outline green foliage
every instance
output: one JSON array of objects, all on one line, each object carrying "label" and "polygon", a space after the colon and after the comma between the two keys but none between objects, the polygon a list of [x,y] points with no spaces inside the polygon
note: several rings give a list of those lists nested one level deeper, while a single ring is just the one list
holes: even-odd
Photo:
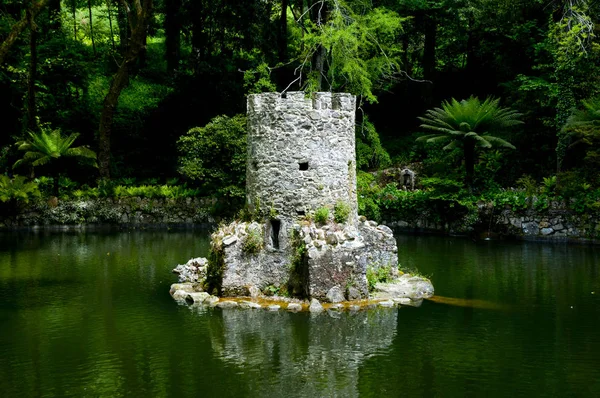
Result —
[{"label": "green foliage", "polygon": [[544,177],[543,180],[543,186],[542,193],[550,195],[554,193],[556,186],[557,182],[557,178],[556,176],[552,176],[550,177]]},{"label": "green foliage", "polygon": [[471,142],[476,146],[484,148],[490,148],[494,145],[515,149],[512,145],[503,139],[492,136],[491,133],[522,123],[519,119],[521,115],[513,110],[499,107],[499,99],[487,98],[482,103],[476,96],[459,102],[453,98],[450,102],[444,101],[441,108],[435,108],[426,112],[426,116],[418,118],[423,122],[420,126],[435,133],[419,137],[417,141],[423,141],[431,143],[438,142],[448,142],[444,149],[448,150],[460,145]]},{"label": "green foliage", "polygon": [[476,148],[490,148],[494,145],[514,149],[516,148],[507,141],[492,134],[522,123],[518,118],[522,115],[513,110],[499,107],[499,99],[487,98],[482,103],[477,97],[471,97],[460,102],[455,99],[443,102],[441,108],[435,108],[426,112],[425,116],[419,118],[422,122],[421,127],[434,133],[418,137],[417,142],[438,143],[445,143],[444,150],[462,149],[467,178],[466,184],[471,186],[474,169],[475,154]]},{"label": "green foliage", "polygon": [[578,166],[585,170],[588,178],[598,180],[598,170],[600,167],[600,96],[591,99],[582,101],[582,105],[583,109],[573,109],[570,115],[562,129],[562,133],[569,138],[570,143],[567,154],[572,166]]},{"label": "green foliage", "polygon": [[378,134],[373,124],[364,116],[362,123],[356,125],[356,163],[357,169],[364,170],[385,168],[391,166],[391,160],[389,155],[382,145]]},{"label": "green foliage", "polygon": [[379,207],[378,198],[382,188],[376,183],[375,178],[372,174],[360,171],[357,173],[358,209],[358,214],[366,217],[371,220],[380,221],[381,219],[381,212]]},{"label": "green foliage", "polygon": [[113,193],[114,197],[119,198],[131,197],[150,198],[173,198],[171,199],[194,197],[199,196],[201,191],[198,189],[189,188],[185,186],[171,185],[158,185],[126,186],[119,185],[114,186]]},{"label": "green foliage", "polygon": [[337,223],[344,223],[347,221],[351,211],[350,205],[347,203],[343,201],[338,201],[334,206],[334,221]]},{"label": "green foliage", "polygon": [[314,219],[317,224],[321,224],[322,225],[327,223],[329,218],[329,208],[324,206],[317,209],[314,214]]},{"label": "green foliage", "polygon": [[400,71],[399,63],[400,47],[396,39],[401,31],[402,18],[395,13],[384,8],[369,9],[366,3],[353,9],[350,2],[326,0],[324,7],[328,7],[328,18],[317,23],[308,19],[309,12],[302,21],[305,31],[302,35],[298,60],[301,69],[307,69],[306,60],[324,48],[324,62],[327,66],[324,79],[329,87],[323,87],[319,82],[322,78],[321,71],[312,69],[307,74],[305,89],[308,92],[328,90],[333,91],[343,90],[363,97],[370,102],[376,102],[376,96],[374,92]]},{"label": "green foliage", "polygon": [[42,166],[62,158],[73,158],[84,164],[94,167],[97,167],[95,152],[86,147],[71,147],[80,134],[74,133],[65,138],[59,129],[49,129],[43,128],[38,132],[28,132],[29,140],[25,141],[20,141],[16,143],[18,150],[25,152],[22,159],[18,160],[13,166],[13,169],[28,164],[34,167]]},{"label": "green foliage", "polygon": [[385,283],[389,282],[393,279],[391,274],[392,268],[390,265],[379,266],[375,267],[371,265],[367,266],[366,276],[368,285],[368,289],[370,292],[374,291],[377,283]]},{"label": "green foliage", "polygon": [[215,117],[207,126],[191,129],[177,141],[179,156],[178,161],[179,165],[178,170],[183,176],[200,186],[205,192],[209,192],[229,198],[243,198],[245,190],[246,144],[246,118],[243,114],[232,117],[222,116]]},{"label": "green foliage", "polygon": [[260,230],[256,228],[250,228],[246,227],[246,234],[242,241],[242,251],[247,254],[255,254],[259,253],[262,249],[264,245],[264,240],[262,234]]},{"label": "green foliage", "polygon": [[534,179],[529,175],[523,175],[523,176],[519,178],[516,182],[518,187],[524,190],[526,194],[528,197],[532,197],[536,194],[538,193],[538,188],[536,180]]},{"label": "green foliage", "polygon": [[14,202],[21,201],[27,204],[32,198],[40,197],[40,193],[37,182],[29,181],[29,183],[25,177],[16,175],[12,178],[5,175],[0,175],[0,202],[8,202],[10,201]]},{"label": "green foliage", "polygon": [[281,290],[282,290],[280,285],[279,287],[272,285],[268,285],[263,289],[263,293],[267,296],[278,296]]},{"label": "green foliage", "polygon": [[255,68],[244,73],[244,87],[248,94],[255,94],[265,92],[272,92],[277,91],[276,85],[272,81],[270,75],[271,71],[267,64],[263,62]]}]

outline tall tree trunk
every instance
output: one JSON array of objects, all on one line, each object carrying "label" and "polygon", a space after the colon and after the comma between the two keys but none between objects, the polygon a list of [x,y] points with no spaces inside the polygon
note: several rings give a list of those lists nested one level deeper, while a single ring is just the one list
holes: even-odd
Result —
[{"label": "tall tree trunk", "polygon": [[36,109],[35,87],[35,83],[37,71],[37,27],[34,18],[31,14],[29,18],[30,36],[30,40],[29,44],[30,48],[30,58],[28,74],[27,93],[27,128],[32,131],[37,130]]},{"label": "tall tree trunk", "polygon": [[127,52],[128,48],[128,43],[130,36],[130,30],[127,20],[127,13],[125,5],[119,0],[118,5],[117,21],[119,29],[119,41],[120,51],[123,55]]},{"label": "tall tree trunk", "polygon": [[138,56],[138,60],[137,64],[139,69],[143,69],[146,67],[147,61],[147,37],[143,37],[143,43]]},{"label": "tall tree trunk", "polygon": [[109,90],[103,102],[103,108],[100,120],[98,139],[98,157],[99,169],[101,178],[106,179],[110,179],[110,144],[112,124],[119,97],[123,89],[127,84],[128,80],[129,68],[133,66],[137,60],[139,55],[143,48],[152,7],[152,0],[133,0],[131,5],[127,4],[126,0],[120,0],[127,11],[127,15],[131,31],[131,38],[130,43],[122,61],[113,77]]},{"label": "tall tree trunk", "polygon": [[20,35],[30,23],[30,19],[34,19],[41,10],[48,4],[49,0],[41,0],[32,5],[26,12],[24,16],[16,23],[12,26],[11,30],[6,38],[0,46],[0,64],[3,64],[5,60],[8,53]]},{"label": "tall tree trunk", "polygon": [[89,23],[91,40],[93,49],[94,57],[97,55],[94,37],[93,23],[92,10],[91,0],[88,0],[89,21]]},{"label": "tall tree trunk", "polygon": [[[424,40],[424,47],[422,64],[423,70],[423,76],[425,80],[433,82],[435,78],[436,48],[437,40],[437,21],[435,15],[433,14],[425,14],[423,18],[423,27],[425,35]],[[423,95],[425,104],[429,107],[433,106],[434,102],[434,84],[428,83],[423,86]]]},{"label": "tall tree trunk", "polygon": [[165,8],[165,34],[167,73],[172,74],[178,69],[180,56],[180,52],[181,20],[179,12],[182,1],[180,0],[166,0]]},{"label": "tall tree trunk", "polygon": [[111,0],[106,0],[107,10],[108,14],[108,18],[110,31],[110,35],[112,51],[115,52],[116,50],[114,38],[113,24],[112,22],[111,3],[110,5]]},{"label": "tall tree trunk", "polygon": [[277,39],[278,43],[278,53],[279,61],[282,62],[286,61],[287,57],[287,37],[288,33],[287,18],[287,11],[289,3],[289,0],[281,0],[281,11],[279,25],[278,35]]},{"label": "tall tree trunk", "polygon": [[[323,88],[322,81],[325,74],[325,61],[327,50],[324,46],[320,45],[319,44],[313,56],[312,62],[313,70],[316,74],[316,85],[315,90],[320,92]],[[311,10],[311,15],[313,20],[317,26],[325,24],[327,20],[328,16],[327,4],[318,0],[313,3],[314,5]]]},{"label": "tall tree trunk", "polygon": [[425,37],[424,42],[423,65],[424,78],[427,80],[432,80],[435,72],[436,53],[437,33],[437,23],[435,15],[427,14],[424,17],[424,29]]}]

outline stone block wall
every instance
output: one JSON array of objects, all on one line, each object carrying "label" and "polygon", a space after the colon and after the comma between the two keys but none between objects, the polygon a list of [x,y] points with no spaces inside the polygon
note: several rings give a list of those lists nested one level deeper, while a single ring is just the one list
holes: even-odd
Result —
[{"label": "stone block wall", "polygon": [[252,209],[257,203],[263,209],[273,209],[281,219],[295,219],[322,206],[333,207],[337,201],[344,201],[352,207],[350,224],[355,222],[357,205],[356,193],[355,134],[355,96],[343,93],[315,93],[312,98],[307,98],[304,92],[289,92],[284,97],[277,93],[249,94],[247,103],[248,123],[247,202]]},{"label": "stone block wall", "polygon": [[556,205],[549,209],[540,212],[533,209],[517,211],[510,209],[497,209],[492,206],[482,205],[479,209],[476,219],[458,219],[451,223],[441,223],[435,220],[435,215],[423,216],[409,221],[399,220],[389,220],[384,223],[402,232],[419,232],[469,234],[490,234],[525,239],[556,241],[590,241],[597,242],[600,237],[600,217],[588,214],[578,214],[563,207]]},{"label": "stone block wall", "polygon": [[119,225],[124,226],[132,225],[171,224],[208,224],[216,222],[210,213],[215,200],[209,198],[193,198],[171,199],[157,198],[153,199],[136,197],[119,199],[107,198],[86,199],[78,200],[59,200],[55,203],[40,200],[21,205],[16,210],[0,215],[0,228],[67,226]]}]

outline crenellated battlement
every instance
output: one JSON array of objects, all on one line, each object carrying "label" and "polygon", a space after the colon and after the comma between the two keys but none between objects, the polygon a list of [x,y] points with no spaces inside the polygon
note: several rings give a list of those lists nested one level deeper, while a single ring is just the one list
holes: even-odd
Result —
[{"label": "crenellated battlement", "polygon": [[250,94],[247,100],[248,112],[279,112],[286,109],[298,111],[323,110],[329,110],[345,112],[354,112],[356,104],[355,96],[345,93],[317,92],[308,98],[304,92],[273,93]]}]

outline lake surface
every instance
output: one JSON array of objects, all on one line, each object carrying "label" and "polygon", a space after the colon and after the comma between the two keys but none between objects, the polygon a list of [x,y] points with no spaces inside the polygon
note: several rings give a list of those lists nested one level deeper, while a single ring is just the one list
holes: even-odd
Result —
[{"label": "lake surface", "polygon": [[478,242],[455,238],[398,236],[400,263],[432,277],[438,302],[424,302],[420,308],[383,309],[336,316],[211,309],[197,309],[177,304],[168,294],[170,284],[176,281],[171,268],[208,252],[208,234],[202,231],[105,233],[0,233],[0,397],[163,397],[319,397],[323,396],[424,397],[542,396],[555,397],[600,397],[600,248],[559,244]]}]

